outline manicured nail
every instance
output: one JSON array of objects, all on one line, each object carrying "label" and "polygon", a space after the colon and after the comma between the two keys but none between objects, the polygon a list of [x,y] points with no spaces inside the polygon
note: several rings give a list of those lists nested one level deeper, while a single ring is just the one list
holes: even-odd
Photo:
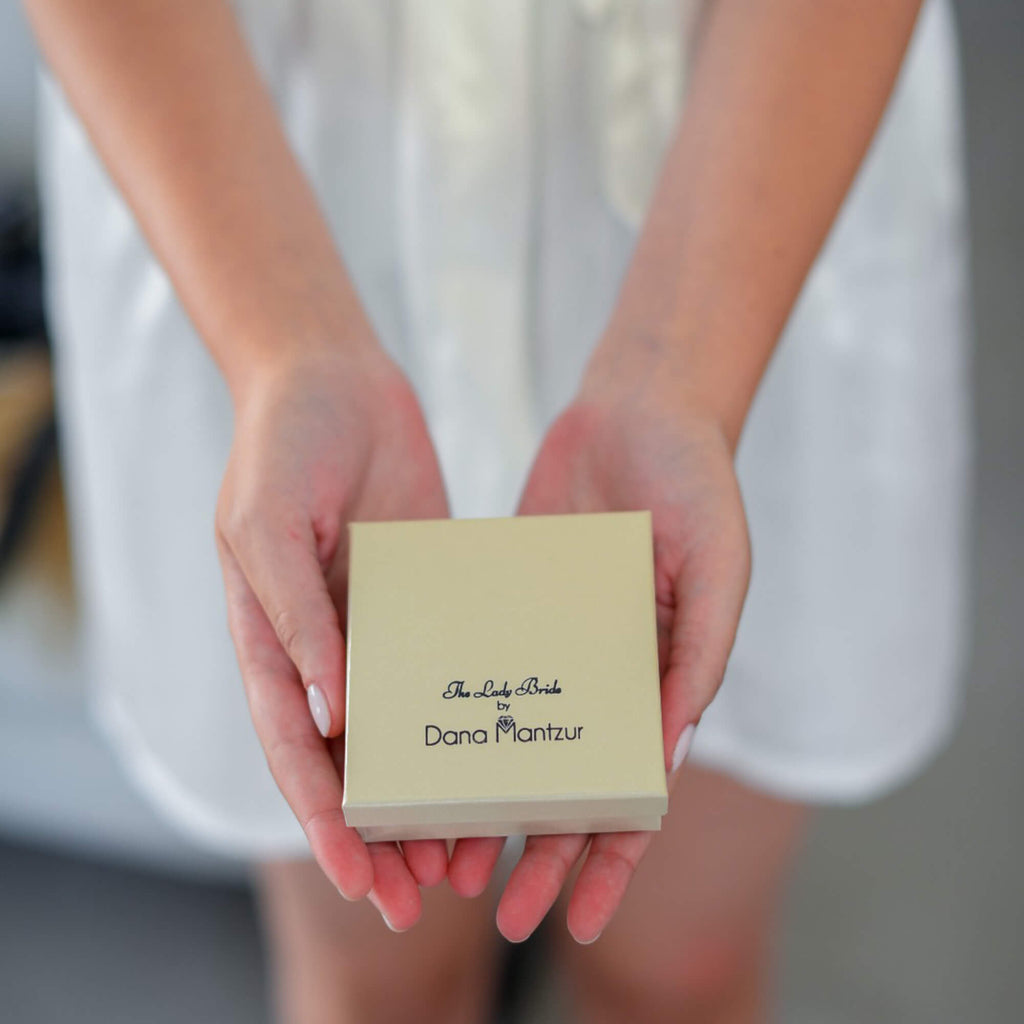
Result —
[{"label": "manicured nail", "polygon": [[678,770],[685,760],[689,752],[696,727],[694,723],[689,723],[682,731],[678,739],[673,753],[671,771],[673,774]]},{"label": "manicured nail", "polygon": [[311,715],[319,731],[325,738],[329,735],[331,724],[331,711],[325,695],[318,685],[313,684],[308,687],[307,694],[308,703]]},{"label": "manicured nail", "polygon": [[386,926],[394,933],[401,933],[401,930],[396,928],[390,921],[380,905],[372,889],[367,895],[368,901],[378,910]]}]

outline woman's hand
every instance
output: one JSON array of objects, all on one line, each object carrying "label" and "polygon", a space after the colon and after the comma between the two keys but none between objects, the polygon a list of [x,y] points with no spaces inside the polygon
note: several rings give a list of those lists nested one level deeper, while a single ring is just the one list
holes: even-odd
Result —
[{"label": "woman's hand", "polygon": [[419,885],[434,885],[446,875],[447,850],[440,840],[404,844],[404,855],[394,843],[365,844],[344,822],[342,811],[345,692],[344,664],[349,521],[445,517],[449,511],[439,467],[416,397],[399,369],[376,345],[304,355],[284,355],[252,371],[236,395],[235,436],[217,510],[217,541],[226,588],[229,620],[252,716],[274,778],[304,828],[316,860],[340,892],[350,900],[369,895],[391,927],[401,931],[415,923],[420,911]]},{"label": "woman's hand", "polygon": [[[672,374],[650,365],[642,373],[624,353],[589,374],[575,402],[553,424],[533,465],[520,504],[519,514],[568,513],[648,509],[652,514],[665,765],[671,780],[685,754],[694,726],[718,689],[734,638],[749,579],[750,551],[745,517],[727,439],[712,418],[688,406],[672,386]],[[510,941],[524,940],[544,918],[589,842],[589,850],[575,883],[568,908],[568,927],[578,942],[593,942],[611,919],[652,836],[647,832],[529,837],[497,908],[499,929]],[[504,840],[472,839],[458,842],[448,871],[452,886],[464,895],[474,895],[485,886]]]}]

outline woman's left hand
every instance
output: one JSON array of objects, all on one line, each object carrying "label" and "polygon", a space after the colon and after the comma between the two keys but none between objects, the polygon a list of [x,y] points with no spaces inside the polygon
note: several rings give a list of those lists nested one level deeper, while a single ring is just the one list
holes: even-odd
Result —
[{"label": "woman's left hand", "polygon": [[[649,508],[652,514],[657,620],[665,762],[671,783],[688,746],[695,725],[718,689],[731,649],[749,579],[750,554],[746,522],[727,437],[711,418],[693,409],[671,389],[671,375],[654,372],[630,374],[616,360],[614,373],[591,373],[574,403],[554,422],[533,464],[519,507],[519,514],[579,513]],[[593,942],[612,918],[653,835],[647,831],[602,834],[531,836],[503,894],[497,916],[499,929],[511,942],[527,939],[552,906],[580,856],[587,850],[568,907],[568,929],[580,943]],[[486,886],[505,840],[499,837],[458,840],[449,867],[449,881],[457,893],[475,896]]]}]

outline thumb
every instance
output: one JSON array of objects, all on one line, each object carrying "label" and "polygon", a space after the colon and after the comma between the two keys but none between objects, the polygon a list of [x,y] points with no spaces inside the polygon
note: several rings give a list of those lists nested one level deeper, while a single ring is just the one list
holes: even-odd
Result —
[{"label": "thumb", "polygon": [[695,726],[720,687],[735,637],[749,581],[750,567],[749,546],[744,532],[743,542],[738,548],[724,544],[715,551],[692,556],[684,561],[674,577],[673,588],[675,604],[669,643],[668,664],[661,686],[664,747],[667,773],[674,777],[688,751]]},{"label": "thumb", "polygon": [[326,737],[339,735],[344,729],[345,692],[344,671],[344,641],[336,609],[329,593],[324,572],[319,560],[312,524],[306,523],[304,528],[262,521],[251,522],[241,529],[228,530],[222,535],[273,628],[278,641],[296,668],[306,691],[311,715],[320,733]]}]

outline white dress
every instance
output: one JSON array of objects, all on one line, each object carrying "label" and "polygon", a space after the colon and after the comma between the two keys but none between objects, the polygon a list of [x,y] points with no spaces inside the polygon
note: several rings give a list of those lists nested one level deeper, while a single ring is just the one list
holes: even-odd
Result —
[{"label": "white dress", "polygon": [[[573,393],[583,365],[609,314],[684,93],[695,7],[684,0],[396,0],[250,0],[235,7],[383,344],[407,371],[420,395],[457,516],[510,515],[543,430]],[[965,627],[963,596],[970,440],[958,79],[951,15],[942,0],[928,3],[883,126],[792,318],[749,418],[738,461],[756,553],[752,586],[725,685],[699,727],[691,757],[774,793],[812,801],[861,800],[882,792],[915,771],[947,736],[956,713]],[[305,839],[270,777],[251,725],[228,633],[213,534],[214,506],[232,432],[226,387],[56,86],[43,78],[41,156],[50,298],[75,555],[90,659],[91,704],[132,778],[167,816],[203,845],[247,858],[303,852]]]}]

